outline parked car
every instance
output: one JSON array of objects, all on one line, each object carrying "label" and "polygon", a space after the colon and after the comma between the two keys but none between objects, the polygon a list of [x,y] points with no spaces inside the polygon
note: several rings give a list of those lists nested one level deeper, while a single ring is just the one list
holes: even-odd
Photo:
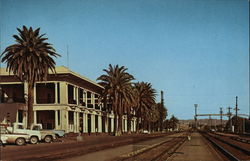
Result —
[{"label": "parked car", "polygon": [[42,137],[40,131],[35,130],[25,129],[23,124],[21,123],[13,123],[13,127],[7,127],[7,130],[11,133],[27,134],[29,137],[29,142],[32,144],[36,144],[37,142],[42,140]]},{"label": "parked car", "polygon": [[0,126],[1,139],[0,143],[1,145],[8,144],[24,145],[25,143],[29,141],[29,135],[26,134],[22,134],[10,133],[5,126]]},{"label": "parked car", "polygon": [[147,130],[143,130],[142,133],[145,134],[149,134],[151,133]]},{"label": "parked car", "polygon": [[47,143],[53,142],[52,141],[57,139],[56,133],[54,131],[50,130],[46,130],[42,129],[42,125],[40,124],[32,124],[31,126],[31,130],[38,131],[41,133],[42,140]]},{"label": "parked car", "polygon": [[7,143],[7,141],[8,137],[1,134],[0,135],[1,135],[0,140],[0,146],[2,146]]},{"label": "parked car", "polygon": [[42,124],[32,124],[31,127],[32,130],[38,130],[42,132],[42,131],[47,132],[53,132],[56,136],[57,137],[64,137],[65,135],[65,131],[63,130],[56,130],[52,129],[54,130],[47,129],[43,129],[43,128]]}]

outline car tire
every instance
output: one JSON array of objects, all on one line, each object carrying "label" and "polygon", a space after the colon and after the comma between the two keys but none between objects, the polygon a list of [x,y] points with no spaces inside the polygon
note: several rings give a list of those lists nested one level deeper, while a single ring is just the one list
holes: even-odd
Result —
[{"label": "car tire", "polygon": [[20,146],[25,144],[25,139],[23,138],[17,138],[15,142],[17,146],[18,144]]},{"label": "car tire", "polygon": [[51,143],[52,141],[52,137],[50,136],[46,136],[44,139],[45,142],[47,143]]},{"label": "car tire", "polygon": [[38,142],[38,138],[36,136],[32,136],[30,139],[30,143],[32,144],[36,144]]}]

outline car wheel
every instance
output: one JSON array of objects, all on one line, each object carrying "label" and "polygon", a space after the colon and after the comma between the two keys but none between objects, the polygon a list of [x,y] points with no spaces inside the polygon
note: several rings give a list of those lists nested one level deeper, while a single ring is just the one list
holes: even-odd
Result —
[{"label": "car wheel", "polygon": [[25,144],[25,139],[21,138],[17,138],[15,142],[16,144],[20,146]]},{"label": "car wheel", "polygon": [[30,143],[32,144],[36,144],[38,142],[38,138],[36,136],[32,136],[30,139]]},{"label": "car wheel", "polygon": [[52,137],[50,136],[46,136],[44,139],[45,142],[48,143],[52,142]]}]

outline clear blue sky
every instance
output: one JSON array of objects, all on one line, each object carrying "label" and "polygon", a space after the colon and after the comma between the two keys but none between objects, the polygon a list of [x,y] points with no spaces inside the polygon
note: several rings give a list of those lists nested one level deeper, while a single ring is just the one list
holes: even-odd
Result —
[{"label": "clear blue sky", "polygon": [[69,48],[69,65],[70,69],[93,80],[103,73],[102,69],[107,68],[109,63],[123,65],[128,67],[128,71],[135,76],[137,80],[151,82],[160,96],[160,89],[165,92],[165,103],[171,116],[173,114],[180,119],[188,119],[193,118],[194,110],[194,103],[199,104],[199,113],[219,113],[219,107],[223,107],[225,112],[227,106],[235,106],[235,95],[239,96],[239,103],[240,113],[248,114],[249,107],[249,0],[121,0],[45,0],[41,1],[27,0],[0,0],[1,51],[14,42],[12,35],[17,33],[16,28],[24,26],[41,27],[41,32],[46,34],[53,46],[62,57],[56,60],[57,65],[67,65],[67,44]]}]

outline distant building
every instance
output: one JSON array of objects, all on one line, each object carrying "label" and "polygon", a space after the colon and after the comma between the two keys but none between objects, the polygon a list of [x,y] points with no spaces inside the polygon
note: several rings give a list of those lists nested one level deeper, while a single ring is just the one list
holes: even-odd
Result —
[{"label": "distant building", "polygon": [[[46,82],[36,82],[34,89],[34,103],[33,107],[34,113],[34,123],[41,123],[45,129],[58,129],[65,130],[67,133],[72,132],[76,133],[81,132],[85,133],[102,132],[113,132],[114,128],[114,117],[113,113],[104,109],[98,98],[104,88],[95,82],[69,70],[67,67],[62,66],[60,67],[56,67],[56,74],[50,73]],[[7,73],[5,68],[0,68],[0,123],[7,123],[20,122],[27,125],[27,104],[26,106],[27,98],[27,83],[22,83],[15,75]],[[127,133],[127,117],[123,115],[123,131]],[[131,130],[135,132],[136,120],[134,117],[131,122]]]}]

